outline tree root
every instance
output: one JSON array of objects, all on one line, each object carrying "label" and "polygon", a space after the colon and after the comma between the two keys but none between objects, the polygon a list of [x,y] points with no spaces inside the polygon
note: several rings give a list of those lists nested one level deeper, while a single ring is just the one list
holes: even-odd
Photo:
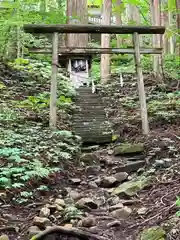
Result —
[{"label": "tree root", "polygon": [[79,229],[75,228],[68,229],[63,227],[59,227],[55,226],[40,233],[33,237],[31,240],[44,240],[44,238],[51,234],[65,234],[72,237],[78,237],[82,240],[91,240],[89,239],[96,240],[107,240],[107,238],[101,237],[97,235],[87,232],[83,231]]}]

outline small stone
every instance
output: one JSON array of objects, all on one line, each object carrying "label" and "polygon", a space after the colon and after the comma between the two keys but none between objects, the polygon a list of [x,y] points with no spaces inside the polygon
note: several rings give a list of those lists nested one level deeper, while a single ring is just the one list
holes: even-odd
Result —
[{"label": "small stone", "polygon": [[137,211],[138,214],[140,215],[144,215],[147,211],[148,209],[145,207],[141,207],[143,208],[139,208]]},{"label": "small stone", "polygon": [[57,198],[54,203],[55,204],[60,206],[65,207],[65,203],[63,199]]},{"label": "small stone", "polygon": [[108,204],[111,205],[115,205],[119,203],[120,202],[120,198],[117,196],[115,196],[108,199]]},{"label": "small stone", "polygon": [[110,188],[115,186],[118,182],[116,178],[112,176],[108,176],[104,177],[101,181],[101,182],[100,186],[106,188]]},{"label": "small stone", "polygon": [[3,235],[0,236],[0,240],[9,240],[9,239],[8,235],[3,234]]},{"label": "small stone", "polygon": [[28,234],[30,239],[31,238],[41,232],[41,230],[36,226],[32,226],[28,229]]},{"label": "small stone", "polygon": [[81,198],[80,201],[79,199],[77,203],[76,203],[78,207],[82,208],[86,208],[87,207],[93,209],[97,209],[98,207],[98,205],[90,198]]},{"label": "small stone", "polygon": [[71,190],[68,195],[68,196],[74,200],[78,199],[80,195],[77,191],[73,190]]},{"label": "small stone", "polygon": [[56,205],[56,210],[60,212],[64,211],[64,208],[62,206],[58,205]]},{"label": "small stone", "polygon": [[93,181],[91,181],[88,183],[89,187],[94,188],[98,188],[97,184]]},{"label": "small stone", "polygon": [[36,226],[40,228],[46,228],[46,226],[50,225],[50,220],[48,218],[40,217],[36,216],[33,220],[33,224]]},{"label": "small stone", "polygon": [[50,213],[54,213],[56,211],[57,205],[53,204],[52,205],[50,204],[46,204],[45,207],[49,209],[50,209]]},{"label": "small stone", "polygon": [[131,208],[129,208],[125,206],[126,207],[124,207],[120,209],[118,209],[114,211],[111,213],[114,218],[120,218],[125,219],[129,217],[132,212]]},{"label": "small stone", "polygon": [[72,224],[65,224],[63,227],[67,229],[69,229],[73,227]]},{"label": "small stone", "polygon": [[43,207],[40,211],[40,212],[39,216],[42,217],[49,217],[50,213],[50,209],[46,207]]},{"label": "small stone", "polygon": [[116,168],[115,169],[116,172],[124,172],[129,173],[134,172],[145,166],[145,162],[143,159],[143,161],[139,160],[141,161],[129,162],[126,164]]},{"label": "small stone", "polygon": [[94,165],[86,167],[86,170],[85,170],[88,175],[93,175],[98,174],[101,169],[102,168],[98,165]]},{"label": "small stone", "polygon": [[81,181],[81,179],[77,178],[72,178],[70,179],[71,183],[75,184],[79,184]]},{"label": "small stone", "polygon": [[117,180],[119,183],[120,183],[128,178],[128,173],[124,172],[119,172],[114,175],[114,176]]},{"label": "small stone", "polygon": [[0,200],[5,200],[7,198],[7,194],[4,192],[0,192]]},{"label": "small stone", "polygon": [[85,217],[87,218],[83,218],[81,221],[82,226],[81,224],[82,227],[87,227],[88,228],[96,225],[96,219],[93,217]]},{"label": "small stone", "polygon": [[122,203],[119,203],[115,205],[109,207],[109,210],[112,211],[123,208],[124,207]]},{"label": "small stone", "polygon": [[86,153],[88,154],[82,154],[80,158],[80,161],[85,163],[86,164],[93,165],[91,164],[95,163],[99,162],[99,160],[96,154],[90,153]]},{"label": "small stone", "polygon": [[155,160],[155,166],[160,167],[165,165],[165,161],[163,160]]}]

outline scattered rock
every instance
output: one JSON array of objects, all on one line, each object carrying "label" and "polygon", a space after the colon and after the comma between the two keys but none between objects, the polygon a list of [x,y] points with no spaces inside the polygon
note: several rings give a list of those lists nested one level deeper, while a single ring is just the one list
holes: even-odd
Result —
[{"label": "scattered rock", "polygon": [[118,209],[116,210],[111,213],[114,218],[120,218],[125,219],[129,217],[132,212],[131,208],[130,208],[126,206],[120,209]]},{"label": "scattered rock", "polygon": [[7,194],[4,192],[0,192],[0,200],[5,200],[7,198]]},{"label": "scattered rock", "polygon": [[36,216],[33,220],[33,224],[36,226],[40,228],[46,228],[49,224],[50,226],[50,220],[49,219],[44,217],[40,217]]},{"label": "scattered rock", "polygon": [[116,178],[113,176],[105,176],[101,181],[100,186],[105,188],[109,188],[110,186],[110,188],[115,186],[118,182]]},{"label": "scattered rock", "polygon": [[96,219],[93,217],[85,217],[87,218],[83,218],[83,219],[79,221],[78,226],[81,227],[87,227],[88,228],[96,225]]},{"label": "scattered rock", "polygon": [[69,229],[73,227],[72,224],[66,224],[62,227]]},{"label": "scattered rock", "polygon": [[83,162],[88,165],[92,165],[93,163],[97,163],[99,160],[96,154],[92,153],[84,153],[86,154],[82,154],[80,158],[80,161]]},{"label": "scattered rock", "polygon": [[70,181],[71,183],[76,184],[80,184],[81,183],[81,179],[77,178],[71,178]]},{"label": "scattered rock", "polygon": [[116,167],[114,170],[117,172],[124,172],[129,173],[134,172],[145,166],[145,163],[147,162],[143,161],[139,160],[141,161],[134,161],[136,162],[132,161],[134,162],[129,162],[126,164],[119,167]]},{"label": "scattered rock", "polygon": [[65,207],[65,203],[63,199],[57,198],[54,203],[57,205],[62,206],[60,207]]},{"label": "scattered rock", "polygon": [[98,188],[98,185],[93,181],[91,181],[88,183],[89,187],[94,188]]},{"label": "scattered rock", "polygon": [[42,217],[49,217],[50,213],[50,209],[46,207],[43,207],[40,211],[40,212],[39,216]]},{"label": "scattered rock", "polygon": [[80,194],[75,190],[71,190],[68,195],[71,199],[76,200],[80,197]]},{"label": "scattered rock", "polygon": [[120,183],[128,178],[128,173],[124,172],[119,172],[114,175],[114,176],[117,180],[119,183]]},{"label": "scattered rock", "polygon": [[97,209],[98,207],[98,205],[90,198],[81,198],[80,201],[79,199],[77,203],[76,203],[79,208],[86,208],[87,207],[93,209]]},{"label": "scattered rock", "polygon": [[109,210],[112,211],[123,208],[124,207],[122,203],[119,203],[115,205],[109,207]]},{"label": "scattered rock", "polygon": [[113,205],[115,205],[119,203],[120,202],[120,198],[118,196],[114,196],[112,197],[111,197],[107,200],[108,204],[112,206]]},{"label": "scattered rock", "polygon": [[6,234],[0,236],[0,240],[9,240],[9,239],[8,235],[4,235]]},{"label": "scattered rock", "polygon": [[147,212],[148,208],[144,207],[140,208],[137,210],[137,212],[139,215],[143,215]]},{"label": "scattered rock", "polygon": [[144,230],[143,230],[138,239],[139,240],[165,240],[165,236],[166,234],[164,230],[162,230],[164,229],[158,226],[155,226]]},{"label": "scattered rock", "polygon": [[85,172],[89,175],[94,175],[98,174],[101,169],[102,168],[98,165],[93,165],[91,166],[87,166],[85,171],[87,171]]},{"label": "scattered rock", "polygon": [[30,239],[31,238],[36,235],[40,232],[42,231],[36,226],[32,226],[28,229],[28,234]]},{"label": "scattered rock", "polygon": [[157,167],[164,167],[165,165],[165,161],[163,160],[155,160],[154,166],[155,165]]},{"label": "scattered rock", "polygon": [[142,177],[133,181],[125,182],[120,185],[112,191],[111,195],[112,195],[125,196],[123,195],[130,197],[136,195],[138,191],[142,189],[146,186],[147,186],[148,182],[149,182],[149,178],[145,177]]},{"label": "scattered rock", "polygon": [[144,151],[144,145],[140,143],[138,144],[128,144],[124,143],[126,144],[121,144],[115,147],[114,150],[114,154],[115,156],[118,155],[130,154],[135,153],[140,153]]},{"label": "scattered rock", "polygon": [[56,211],[57,205],[53,204],[52,205],[50,204],[46,204],[45,207],[49,209],[50,209],[50,213],[52,214]]},{"label": "scattered rock", "polygon": [[84,151],[91,152],[89,151],[94,151],[98,150],[99,146],[100,145],[92,145],[94,146],[83,147],[82,150]]},{"label": "scattered rock", "polygon": [[58,205],[56,205],[56,209],[58,212],[62,212],[64,209],[62,206]]}]

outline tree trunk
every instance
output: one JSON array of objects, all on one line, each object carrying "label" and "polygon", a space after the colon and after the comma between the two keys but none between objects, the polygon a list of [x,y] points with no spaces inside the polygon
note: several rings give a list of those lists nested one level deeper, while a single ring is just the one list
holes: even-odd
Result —
[{"label": "tree trunk", "polygon": [[[110,55],[106,54],[102,55],[101,56],[101,82],[104,83],[109,79],[110,75]],[[112,4],[112,0],[104,0],[103,4],[102,15],[102,24],[105,25],[110,25],[111,21],[111,16]],[[101,47],[104,48],[109,48],[110,44],[110,35],[108,34],[101,34]]]},{"label": "tree trunk", "polygon": [[[159,0],[150,0],[151,14],[152,25],[155,26],[159,26],[160,24],[160,11]],[[161,76],[160,65],[160,56],[153,55],[153,70],[155,74],[155,75],[160,81]],[[155,48],[159,48],[160,46],[160,36],[156,34],[156,36],[154,33],[152,41],[154,49]]]},{"label": "tree trunk", "polygon": [[[116,0],[116,8],[117,6],[116,15],[116,25],[120,26],[121,25],[122,25],[121,13],[120,12],[121,0]],[[117,34],[116,36],[117,40],[117,48],[121,48],[122,43],[123,45],[123,40],[121,36]]]},{"label": "tree trunk", "polygon": [[[78,24],[87,24],[88,22],[88,14],[87,1],[85,0],[68,0],[67,3],[67,24],[73,23],[77,25]],[[88,43],[88,34],[68,34],[67,37],[67,46],[72,47],[87,47]]]},{"label": "tree trunk", "polygon": [[[177,15],[176,22],[177,27],[178,31],[178,34],[180,34],[180,0],[176,0],[176,9],[178,13]],[[180,42],[178,47],[177,45],[177,55],[180,56]]]},{"label": "tree trunk", "polygon": [[[173,36],[172,33],[169,40],[170,48],[170,54],[174,54],[175,47],[174,42]],[[168,23],[170,30],[172,28],[173,24],[173,14],[171,10],[168,12],[168,19],[169,25]]]}]

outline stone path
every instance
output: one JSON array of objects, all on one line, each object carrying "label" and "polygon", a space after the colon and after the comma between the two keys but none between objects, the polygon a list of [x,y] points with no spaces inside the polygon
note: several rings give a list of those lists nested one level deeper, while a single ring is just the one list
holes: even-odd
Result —
[{"label": "stone path", "polygon": [[78,89],[77,88],[78,95],[75,102],[77,107],[74,113],[73,120],[73,130],[77,135],[81,136],[84,143],[94,143],[92,144],[99,143],[97,144],[103,143],[107,143],[111,142],[112,138],[112,133],[110,125],[106,118],[105,107],[103,104],[101,97],[98,93],[92,93],[92,91],[91,87],[82,87]]}]

